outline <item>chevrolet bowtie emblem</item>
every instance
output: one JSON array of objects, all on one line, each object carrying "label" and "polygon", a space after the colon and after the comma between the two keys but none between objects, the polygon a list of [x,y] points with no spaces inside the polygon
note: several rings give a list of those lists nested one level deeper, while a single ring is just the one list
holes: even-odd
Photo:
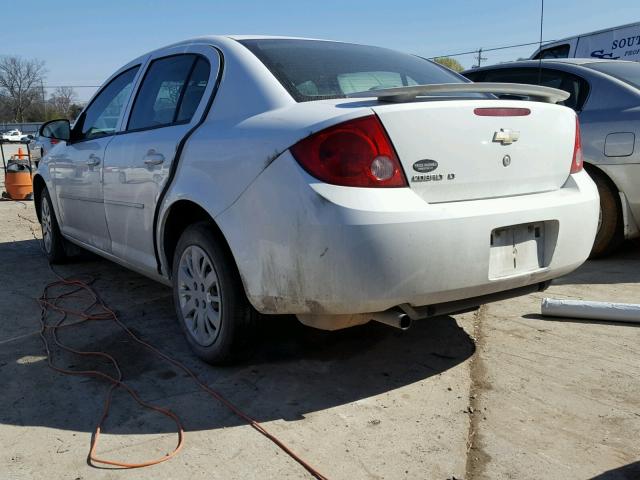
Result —
[{"label": "chevrolet bowtie emblem", "polygon": [[498,142],[503,145],[507,145],[511,144],[515,142],[519,139],[520,133],[519,131],[515,131],[510,129],[500,129],[500,131],[495,132],[493,138],[493,142]]}]

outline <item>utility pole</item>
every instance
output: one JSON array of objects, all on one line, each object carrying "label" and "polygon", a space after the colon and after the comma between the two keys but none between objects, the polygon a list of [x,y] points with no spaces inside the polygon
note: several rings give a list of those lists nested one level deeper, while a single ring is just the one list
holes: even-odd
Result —
[{"label": "utility pole", "polygon": [[482,49],[481,47],[478,51],[478,55],[475,57],[477,60],[477,66],[475,67],[479,68],[481,65],[481,61],[486,60],[488,59],[486,57],[482,57]]},{"label": "utility pole", "polygon": [[46,121],[47,119],[47,107],[46,103],[45,92],[43,84],[43,82],[41,79],[41,88],[42,98],[44,109],[44,119],[42,120]]}]

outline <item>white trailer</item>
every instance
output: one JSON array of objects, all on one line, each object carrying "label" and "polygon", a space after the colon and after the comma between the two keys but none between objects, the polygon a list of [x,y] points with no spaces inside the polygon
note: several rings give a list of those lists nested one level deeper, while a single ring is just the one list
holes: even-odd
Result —
[{"label": "white trailer", "polygon": [[640,22],[638,22],[583,34],[548,43],[534,52],[531,59],[548,58],[590,58],[613,59],[640,61]]}]

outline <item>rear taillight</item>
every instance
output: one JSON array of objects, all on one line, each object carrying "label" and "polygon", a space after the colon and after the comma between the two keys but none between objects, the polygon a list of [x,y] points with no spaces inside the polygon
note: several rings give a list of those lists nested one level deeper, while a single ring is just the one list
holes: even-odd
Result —
[{"label": "rear taillight", "polygon": [[310,174],[323,182],[342,186],[361,187],[404,187],[408,185],[399,161],[392,144],[378,118],[374,115],[352,120],[327,128],[300,141],[291,148],[292,154],[303,168]]},{"label": "rear taillight", "polygon": [[60,140],[56,139],[50,138],[50,143],[53,145],[55,145],[60,142],[58,141]]},{"label": "rear taillight", "polygon": [[571,174],[579,172],[583,170],[583,155],[581,143],[581,137],[579,121],[578,117],[576,115],[575,125],[576,123],[575,131],[575,135],[573,157],[570,172]]}]

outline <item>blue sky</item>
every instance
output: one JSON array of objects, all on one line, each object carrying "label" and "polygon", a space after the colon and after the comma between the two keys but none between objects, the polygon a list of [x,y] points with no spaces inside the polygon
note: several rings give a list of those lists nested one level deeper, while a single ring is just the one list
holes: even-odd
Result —
[{"label": "blue sky", "polygon": [[[232,2],[195,0],[128,0],[86,1],[66,0],[62,2],[31,0],[24,4],[23,15],[13,16],[15,28],[7,28],[12,22],[6,20],[0,34],[0,55],[15,55],[46,60],[48,85],[98,85],[118,67],[145,52],[172,42],[204,34],[240,33],[303,36],[332,39],[384,46],[429,57],[470,50],[537,41],[539,33],[540,0],[505,1],[501,0],[467,1],[457,0],[435,1],[357,1],[317,0],[313,2],[266,0],[236,0]],[[640,6],[636,0],[594,1],[566,0],[545,0],[544,39],[554,39],[640,20]],[[529,56],[536,47],[531,47],[485,53],[487,64]],[[95,89],[78,89],[79,98],[87,100]],[[457,58],[468,68],[474,61],[472,55]]]}]

